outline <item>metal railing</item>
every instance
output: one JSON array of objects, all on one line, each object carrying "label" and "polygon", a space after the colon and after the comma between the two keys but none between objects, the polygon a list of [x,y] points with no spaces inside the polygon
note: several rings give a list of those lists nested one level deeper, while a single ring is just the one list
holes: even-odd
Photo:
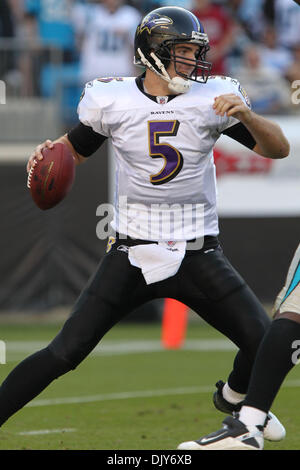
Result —
[{"label": "metal railing", "polygon": [[19,38],[0,38],[0,79],[6,83],[6,91],[8,97],[36,97],[41,95],[41,85],[40,80],[43,69],[46,65],[61,66],[63,62],[63,51],[58,48],[50,46],[45,46],[36,41],[30,40],[22,40]]},{"label": "metal railing", "polygon": [[36,41],[28,40],[0,38],[0,90],[1,94],[0,105],[0,142],[25,142],[40,141],[45,138],[53,138],[74,120],[76,113],[76,108],[81,88],[76,68],[78,64],[65,64],[62,49],[42,45]]}]

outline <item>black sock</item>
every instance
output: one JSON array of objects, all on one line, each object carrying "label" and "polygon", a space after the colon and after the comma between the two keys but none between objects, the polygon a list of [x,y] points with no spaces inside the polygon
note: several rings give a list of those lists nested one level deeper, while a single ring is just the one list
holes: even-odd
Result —
[{"label": "black sock", "polygon": [[0,426],[13,414],[36,396],[52,382],[52,381],[72,368],[64,361],[55,357],[49,349],[46,348],[35,353],[24,360],[11,371],[0,387]]},{"label": "black sock", "polygon": [[257,354],[253,369],[245,402],[245,405],[257,408],[262,410],[268,412],[286,376],[295,364],[292,360],[292,355],[297,351],[292,348],[293,341],[300,340],[300,323],[285,318],[281,318],[273,321],[260,346]]}]

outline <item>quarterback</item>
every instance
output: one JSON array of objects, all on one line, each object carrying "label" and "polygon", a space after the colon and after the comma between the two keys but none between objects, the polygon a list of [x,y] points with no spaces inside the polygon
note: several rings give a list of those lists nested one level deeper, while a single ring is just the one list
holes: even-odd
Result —
[{"label": "quarterback", "polygon": [[[0,388],[0,425],[57,378],[77,367],[99,342],[106,332],[131,311],[148,300],[167,297],[177,299],[191,308],[208,323],[232,340],[239,348],[231,371],[225,384],[219,382],[214,397],[215,407],[228,414],[239,409],[246,393],[256,352],[270,321],[259,301],[225,256],[218,240],[218,219],[216,209],[216,182],[212,148],[222,133],[227,135],[266,158],[285,158],[289,153],[289,144],[278,125],[253,113],[246,92],[234,78],[210,76],[211,64],[205,61],[210,42],[200,22],[191,12],[179,7],[163,7],[149,13],[138,26],[135,37],[135,63],[145,68],[145,72],[137,78],[128,77],[96,79],[86,84],[78,108],[79,124],[57,140],[69,146],[78,164],[86,161],[107,138],[111,140],[116,160],[115,216],[111,224],[115,235],[109,240],[107,252],[76,302],[70,316],[58,334],[48,346],[25,359],[8,376]],[[270,415],[265,431],[269,440],[284,434],[284,429],[274,415]],[[48,140],[36,148],[28,162],[28,171],[43,158],[41,150],[54,144]]]}]

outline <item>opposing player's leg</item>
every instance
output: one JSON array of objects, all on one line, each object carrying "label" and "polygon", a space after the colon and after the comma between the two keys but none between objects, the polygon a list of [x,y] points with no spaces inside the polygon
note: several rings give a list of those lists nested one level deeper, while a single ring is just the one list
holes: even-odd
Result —
[{"label": "opposing player's leg", "polygon": [[[214,395],[214,402],[217,409],[228,414],[240,410],[248,388],[251,372],[259,345],[271,321],[257,298],[224,256],[220,249],[202,254],[197,261],[197,273],[192,277],[187,275],[195,269],[196,263],[191,259],[189,269],[185,269],[184,278],[187,282],[185,286],[186,293],[182,301],[186,303],[211,325],[231,339],[240,349],[235,358],[232,370],[225,385],[221,380],[217,385],[217,391]],[[272,440],[278,439],[279,434],[284,437],[284,428],[273,414],[268,421],[268,428],[273,427],[267,436]],[[199,279],[202,289],[202,293],[193,286]],[[205,281],[200,278],[205,275]]]},{"label": "opposing player's leg", "polygon": [[[281,440],[286,431],[274,419],[272,427],[272,420],[268,419],[269,411],[284,379],[297,362],[299,354],[294,348],[299,346],[300,334],[300,246],[299,244],[289,269],[285,285],[275,302],[275,318],[266,333],[259,347],[253,368],[246,398],[238,415],[226,419],[223,423],[223,428],[196,441],[188,441],[180,444],[179,449],[211,450],[216,449],[224,450],[249,449],[263,449],[263,438],[275,440]],[[249,437],[253,438],[249,446]],[[264,425],[264,432],[261,431]]]},{"label": "opposing player's leg", "polygon": [[[286,312],[287,317],[283,316],[274,320],[260,346],[253,370],[247,395],[243,404],[241,411],[242,420],[246,415],[245,406],[259,409],[267,414],[286,376],[295,365],[299,354],[300,332],[300,310],[297,321],[291,320],[289,318],[291,312]],[[294,348],[297,343],[298,353]]]},{"label": "opposing player's leg", "polygon": [[298,321],[290,320],[291,312],[284,312],[280,318],[274,320],[261,343],[254,365],[248,392],[239,413],[232,417],[226,418],[223,422],[223,427],[219,430],[194,441],[187,441],[180,444],[177,448],[184,450],[262,450],[264,445],[264,439],[275,441],[285,438],[285,429],[273,414],[269,411],[284,379],[295,364],[292,346],[296,340],[299,345],[300,333],[300,310],[299,308]]},{"label": "opposing player's leg", "polygon": [[285,378],[289,372],[296,364],[299,358],[300,332],[300,246],[299,244],[291,263],[288,272],[285,285],[276,299],[274,307],[275,317],[260,346],[255,362],[246,398],[240,414],[240,419],[247,423],[254,420],[261,421],[270,408]]},{"label": "opposing player's leg", "polygon": [[131,266],[125,253],[113,251],[104,257],[97,270],[75,304],[73,311],[61,330],[48,347],[30,356],[23,361],[9,374],[0,387],[0,425],[48,386],[53,380],[77,367],[80,362],[89,354],[106,332],[130,311],[148,299],[144,289],[145,283],[139,270]]}]

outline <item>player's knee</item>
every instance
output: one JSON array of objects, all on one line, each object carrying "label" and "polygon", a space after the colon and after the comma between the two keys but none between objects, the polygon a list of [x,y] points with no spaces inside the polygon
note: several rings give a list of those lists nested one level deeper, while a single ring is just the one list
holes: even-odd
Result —
[{"label": "player's knee", "polygon": [[52,378],[55,379],[63,375],[71,370],[72,370],[72,366],[70,362],[65,359],[65,358],[58,355],[56,353],[51,347],[51,344],[42,351],[47,355],[47,360],[50,368],[52,372]]},{"label": "player's knee", "polygon": [[61,358],[71,365],[71,368],[74,369],[83,361],[94,348],[109,329],[118,321],[120,314],[109,303],[98,297],[93,296],[89,292],[85,292],[83,299],[82,295],[80,299],[75,305],[72,313],[57,336],[53,340],[50,345],[51,349],[56,356]]},{"label": "player's knee", "polygon": [[299,313],[294,311],[286,311],[280,312],[280,310],[278,310],[275,314],[273,318],[274,320],[281,319],[287,319],[293,321],[297,323],[300,323],[300,310]]},{"label": "player's knee", "polygon": [[68,364],[69,370],[75,369],[84,359],[90,352],[93,349],[94,343],[91,338],[84,337],[75,333],[72,337],[68,335],[66,335],[63,329],[54,339],[50,344],[49,348],[56,357],[64,363]]},{"label": "player's knee", "polygon": [[52,353],[62,365],[62,373],[57,375],[59,376],[67,372],[75,369],[84,358],[87,355],[82,356],[78,348],[76,348],[76,351],[72,352],[69,348],[65,348],[63,344],[56,341],[49,344],[49,348]]}]

